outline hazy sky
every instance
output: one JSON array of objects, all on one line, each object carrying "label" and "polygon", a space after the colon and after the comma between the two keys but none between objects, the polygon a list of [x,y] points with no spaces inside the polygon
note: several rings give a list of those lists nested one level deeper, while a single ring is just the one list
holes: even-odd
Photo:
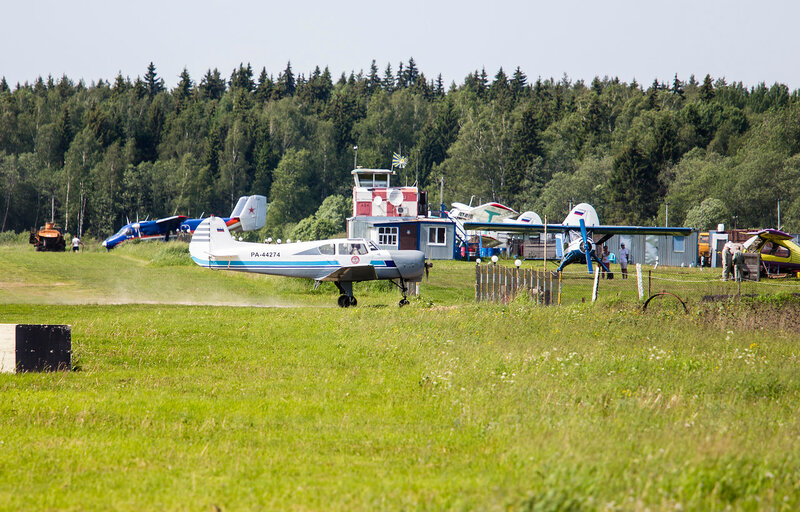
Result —
[{"label": "hazy sky", "polygon": [[394,71],[411,56],[429,80],[441,73],[446,83],[461,83],[468,72],[485,67],[491,78],[501,66],[509,75],[519,65],[530,79],[567,76],[588,81],[595,76],[616,76],[628,83],[634,78],[647,87],[655,78],[670,82],[676,73],[684,81],[693,73],[700,81],[706,74],[751,84],[782,82],[794,90],[800,88],[800,2],[793,0],[764,1],[720,0],[678,0],[655,2],[645,0],[451,1],[300,1],[143,0],[131,1],[95,0],[71,2],[60,0],[4,2],[0,14],[0,74],[12,85],[49,75],[83,79],[88,84],[100,78],[113,81],[119,71],[133,79],[144,74],[150,61],[171,88],[185,66],[196,83],[208,69],[218,68],[226,78],[239,63],[251,63],[257,76],[262,67],[275,76],[290,62],[295,73],[308,75],[316,65],[329,67],[335,79],[343,72],[367,70],[374,58],[382,75],[388,62]]}]

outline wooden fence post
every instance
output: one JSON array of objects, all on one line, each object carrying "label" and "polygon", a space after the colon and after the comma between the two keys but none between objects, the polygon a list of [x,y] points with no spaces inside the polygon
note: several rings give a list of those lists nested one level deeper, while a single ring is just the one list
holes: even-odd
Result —
[{"label": "wooden fence post", "polygon": [[562,282],[562,272],[558,270],[558,298],[557,305],[561,305]]}]

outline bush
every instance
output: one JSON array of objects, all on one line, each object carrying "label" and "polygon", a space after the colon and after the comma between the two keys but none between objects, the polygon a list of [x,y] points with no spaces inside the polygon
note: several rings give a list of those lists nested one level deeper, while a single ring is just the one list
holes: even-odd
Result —
[{"label": "bush", "polygon": [[14,245],[25,244],[29,243],[29,233],[27,232],[16,233],[13,231],[5,231],[0,233],[0,245]]}]

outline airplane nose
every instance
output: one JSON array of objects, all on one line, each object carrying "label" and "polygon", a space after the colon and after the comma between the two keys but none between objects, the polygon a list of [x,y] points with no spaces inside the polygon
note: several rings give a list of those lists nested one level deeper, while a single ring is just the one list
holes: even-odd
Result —
[{"label": "airplane nose", "polygon": [[107,241],[104,240],[102,243],[102,246],[105,247],[107,246]]},{"label": "airplane nose", "polygon": [[402,251],[391,251],[392,258],[396,265],[403,280],[420,281],[424,272],[425,257],[422,251],[404,250]]}]

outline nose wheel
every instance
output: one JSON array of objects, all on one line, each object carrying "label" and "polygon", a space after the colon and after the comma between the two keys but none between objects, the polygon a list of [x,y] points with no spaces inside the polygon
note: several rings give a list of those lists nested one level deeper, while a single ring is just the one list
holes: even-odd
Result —
[{"label": "nose wheel", "polygon": [[399,307],[402,307],[409,304],[410,303],[408,299],[404,297],[399,301]]}]

